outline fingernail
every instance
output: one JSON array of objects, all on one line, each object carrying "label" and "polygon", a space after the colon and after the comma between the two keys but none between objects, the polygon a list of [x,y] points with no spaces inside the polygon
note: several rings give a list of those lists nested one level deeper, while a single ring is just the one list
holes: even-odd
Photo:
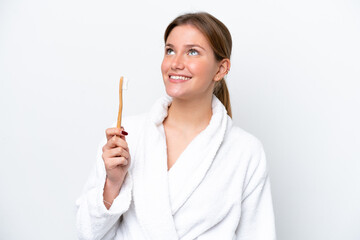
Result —
[{"label": "fingernail", "polygon": [[121,133],[126,136],[127,135],[129,134],[127,132],[123,130]]}]

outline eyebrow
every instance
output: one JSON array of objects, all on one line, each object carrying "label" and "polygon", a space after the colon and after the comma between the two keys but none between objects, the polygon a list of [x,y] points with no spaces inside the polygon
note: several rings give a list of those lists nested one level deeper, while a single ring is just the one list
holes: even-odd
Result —
[{"label": "eyebrow", "polygon": [[[190,48],[197,47],[203,49],[205,52],[206,50],[204,48],[199,45],[195,44],[188,44],[184,45],[188,48]],[[170,43],[169,43],[164,46],[168,47],[166,46],[173,48],[174,48],[174,45]]]}]

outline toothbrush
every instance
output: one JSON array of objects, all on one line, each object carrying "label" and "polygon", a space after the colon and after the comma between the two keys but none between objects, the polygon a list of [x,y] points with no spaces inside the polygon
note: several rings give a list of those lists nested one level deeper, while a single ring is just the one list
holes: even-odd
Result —
[{"label": "toothbrush", "polygon": [[120,77],[119,90],[119,107],[117,123],[117,128],[121,129],[122,112],[123,106],[123,93],[122,95],[123,90],[127,90],[128,79],[122,76]]},{"label": "toothbrush", "polygon": [[119,128],[120,130],[121,126],[122,113],[123,103],[122,93],[123,87],[123,76],[120,77],[119,90],[119,108],[117,122],[117,128]]}]

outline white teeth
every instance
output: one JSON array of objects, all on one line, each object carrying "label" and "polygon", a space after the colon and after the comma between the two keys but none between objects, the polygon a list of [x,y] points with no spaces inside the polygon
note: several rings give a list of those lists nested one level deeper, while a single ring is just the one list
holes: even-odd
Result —
[{"label": "white teeth", "polygon": [[176,79],[185,80],[189,80],[190,78],[189,77],[179,76],[170,76],[170,78],[174,79],[178,80]]}]

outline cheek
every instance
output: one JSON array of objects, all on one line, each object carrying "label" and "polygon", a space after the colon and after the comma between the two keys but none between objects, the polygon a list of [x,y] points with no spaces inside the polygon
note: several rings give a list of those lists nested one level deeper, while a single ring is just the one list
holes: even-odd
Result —
[{"label": "cheek", "polygon": [[214,71],[213,66],[211,63],[210,65],[208,61],[196,61],[198,62],[193,62],[188,64],[188,67],[191,72],[199,76],[199,77],[206,78],[212,77],[213,71]]},{"label": "cheek", "polygon": [[162,74],[165,74],[169,69],[169,62],[165,57],[162,62],[161,67]]},{"label": "cheek", "polygon": [[200,77],[203,75],[206,70],[203,68],[205,67],[204,63],[201,62],[203,61],[188,61],[186,65],[189,72]]}]

